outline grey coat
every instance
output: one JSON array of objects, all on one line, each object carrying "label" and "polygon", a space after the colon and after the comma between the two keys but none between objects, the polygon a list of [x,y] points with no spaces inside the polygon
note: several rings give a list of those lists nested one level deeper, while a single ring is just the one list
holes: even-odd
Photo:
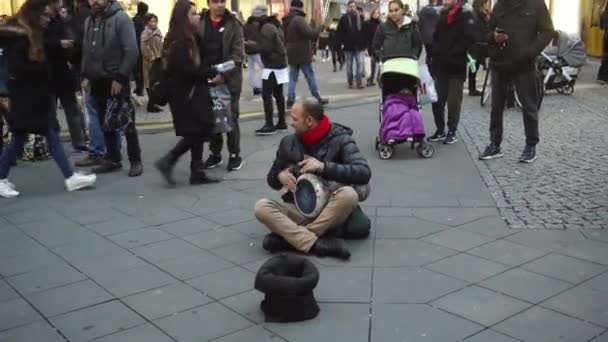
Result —
[{"label": "grey coat", "polygon": [[139,57],[139,50],[132,21],[117,2],[112,2],[101,17],[90,16],[85,21],[82,56],[82,63],[81,70],[85,78],[92,80],[114,80],[126,85]]}]

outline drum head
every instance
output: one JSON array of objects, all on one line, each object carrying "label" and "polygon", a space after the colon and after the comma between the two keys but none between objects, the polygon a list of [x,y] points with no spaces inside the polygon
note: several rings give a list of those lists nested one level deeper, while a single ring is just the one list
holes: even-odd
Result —
[{"label": "drum head", "polygon": [[317,206],[317,202],[318,202],[315,188],[313,184],[307,179],[300,179],[297,184],[297,187],[294,198],[295,196],[296,205],[301,214],[307,217],[313,215]]}]

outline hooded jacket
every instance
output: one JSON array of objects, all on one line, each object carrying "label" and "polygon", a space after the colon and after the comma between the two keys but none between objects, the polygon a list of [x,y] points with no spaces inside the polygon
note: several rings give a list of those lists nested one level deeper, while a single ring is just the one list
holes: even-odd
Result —
[{"label": "hooded jacket", "polygon": [[433,43],[433,34],[438,21],[440,12],[436,6],[428,5],[420,10],[418,14],[419,32],[420,30],[421,37],[423,44],[428,45]]},{"label": "hooded jacket", "polygon": [[[333,122],[327,136],[313,146],[307,147],[302,143],[296,134],[292,134],[285,137],[280,142],[274,162],[267,176],[267,180],[270,187],[276,190],[280,190],[282,185],[278,178],[280,172],[304,160],[304,155],[312,156],[325,164],[324,170],[319,176],[325,180],[344,184],[365,185],[369,183],[371,176],[371,170],[365,158],[359,150],[352,136],[353,131],[349,128]],[[288,193],[283,199],[287,202],[293,202],[292,194]]]},{"label": "hooded jacket", "polygon": [[[492,67],[498,70],[510,72],[521,72],[535,70],[535,59],[550,42],[555,34],[552,22],[547,6],[543,0],[500,0],[494,7],[492,16],[489,23],[486,39],[489,45],[489,52],[492,63]],[[496,28],[504,29],[509,38],[504,44],[499,44],[493,39]]]},{"label": "hooded jacket", "polygon": [[416,22],[411,21],[410,17],[404,16],[403,22],[398,27],[393,21],[389,20],[379,25],[373,40],[373,47],[377,56],[381,57],[382,61],[392,58],[401,57],[405,57],[417,59],[420,57],[422,50],[422,43]]},{"label": "hooded jacket", "polygon": [[306,21],[305,18],[306,14],[299,8],[292,7],[288,15],[283,20],[283,27],[285,38],[289,65],[304,65],[312,63],[313,52],[312,43],[317,40],[320,32],[320,28],[317,30],[313,29]]},{"label": "hooded jacket", "polygon": [[265,16],[258,19],[260,27],[259,31],[260,31],[257,43],[259,52],[261,56],[262,62],[265,68],[274,69],[282,69],[287,67],[287,52],[284,43],[284,38],[280,22],[274,17],[269,17]]},{"label": "hooded jacket", "polygon": [[464,4],[456,13],[453,23],[448,24],[448,11],[444,10],[442,11],[433,36],[433,49],[432,68],[441,75],[455,78],[466,79],[468,58],[467,53],[473,45],[475,41],[475,24],[472,7],[468,4]]},{"label": "hooded jacket", "polygon": [[109,6],[99,18],[93,14],[85,20],[85,24],[82,57],[82,72],[85,78],[92,80],[114,80],[126,85],[139,57],[139,52],[134,27],[131,20],[116,1],[111,0]]}]

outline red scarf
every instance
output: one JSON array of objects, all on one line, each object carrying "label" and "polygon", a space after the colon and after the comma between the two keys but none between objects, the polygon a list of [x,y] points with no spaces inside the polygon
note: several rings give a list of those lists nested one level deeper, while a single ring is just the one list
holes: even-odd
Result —
[{"label": "red scarf", "polygon": [[449,25],[453,23],[456,17],[456,15],[459,10],[462,6],[462,0],[458,0],[454,6],[447,14],[447,24]]},{"label": "red scarf", "polygon": [[317,126],[305,133],[299,135],[299,138],[302,143],[307,146],[311,146],[317,143],[325,137],[327,136],[331,128],[331,123],[328,117],[325,114]]}]

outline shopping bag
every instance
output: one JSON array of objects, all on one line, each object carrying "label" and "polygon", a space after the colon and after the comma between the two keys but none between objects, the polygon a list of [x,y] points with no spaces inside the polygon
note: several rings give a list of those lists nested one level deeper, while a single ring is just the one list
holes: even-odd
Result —
[{"label": "shopping bag", "polygon": [[363,61],[363,77],[366,78],[370,77],[371,75],[371,62],[372,64],[371,58],[367,52],[364,54]]},{"label": "shopping bag", "polygon": [[229,133],[233,128],[233,124],[231,110],[231,97],[229,89],[226,85],[218,85],[209,87],[212,104],[212,109],[214,116],[214,124],[213,134]]},{"label": "shopping bag", "polygon": [[103,129],[108,132],[119,131],[123,131],[132,121],[135,116],[135,108],[130,98],[126,98],[122,96],[113,96],[106,101],[106,110],[103,123]]},{"label": "shopping bag", "polygon": [[438,100],[438,96],[435,88],[434,81],[431,75],[429,70],[428,65],[424,64],[420,66],[420,78],[421,84],[418,91],[420,105],[425,105],[437,102]]}]

